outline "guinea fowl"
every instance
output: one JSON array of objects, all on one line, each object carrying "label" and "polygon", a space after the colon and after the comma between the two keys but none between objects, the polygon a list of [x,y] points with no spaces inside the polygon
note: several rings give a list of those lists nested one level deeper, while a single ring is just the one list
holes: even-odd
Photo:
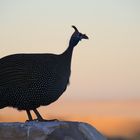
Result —
[{"label": "guinea fowl", "polygon": [[69,45],[67,49],[61,54],[57,55],[58,54],[46,54],[48,53],[40,54],[16,54],[7,56],[0,59],[0,109],[6,107],[11,107],[16,108],[19,110],[26,110],[29,120],[30,121],[34,120],[33,119],[31,114],[30,111],[33,110],[37,117],[38,122],[39,121],[44,121],[44,120],[41,116],[37,110],[37,108],[44,105],[48,105],[58,99],[66,89],[69,82],[70,75],[71,71],[71,61],[73,49],[78,43],[81,39],[88,39],[88,37],[84,34],[80,33],[76,27],[72,26],[75,30],[70,39]]}]

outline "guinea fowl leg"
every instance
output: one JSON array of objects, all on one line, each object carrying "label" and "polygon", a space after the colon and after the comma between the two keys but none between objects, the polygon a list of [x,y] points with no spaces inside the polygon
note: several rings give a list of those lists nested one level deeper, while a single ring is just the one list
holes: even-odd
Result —
[{"label": "guinea fowl leg", "polygon": [[33,119],[31,115],[30,110],[26,110],[29,120],[26,121],[33,121]]},{"label": "guinea fowl leg", "polygon": [[33,110],[37,117],[37,119],[35,120],[40,121],[47,121],[45,122],[54,121],[59,121],[56,119],[50,120],[46,120],[42,118],[42,117],[38,111],[39,110],[35,109]]},{"label": "guinea fowl leg", "polygon": [[44,121],[44,120],[40,114],[37,109],[35,109],[33,110],[37,117],[37,120],[40,121]]}]

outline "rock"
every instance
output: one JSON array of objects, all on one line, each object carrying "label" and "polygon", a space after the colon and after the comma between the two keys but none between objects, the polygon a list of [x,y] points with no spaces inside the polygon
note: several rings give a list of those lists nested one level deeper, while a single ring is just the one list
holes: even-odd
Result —
[{"label": "rock", "polygon": [[21,123],[17,122],[11,123],[0,123],[0,140],[106,140],[106,138],[98,132],[95,128],[90,125],[86,123],[78,122],[71,122],[59,121],[43,122],[39,122],[33,121],[31,122]]}]

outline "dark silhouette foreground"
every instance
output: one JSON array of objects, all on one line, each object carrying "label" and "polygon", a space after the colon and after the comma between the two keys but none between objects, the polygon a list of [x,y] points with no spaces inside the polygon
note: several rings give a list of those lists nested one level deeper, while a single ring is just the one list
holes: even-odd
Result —
[{"label": "dark silhouette foreground", "polygon": [[46,54],[48,53],[40,54],[18,54],[10,55],[0,59],[0,108],[9,107],[13,107],[18,109],[19,110],[26,110],[30,122],[31,121],[33,120],[30,111],[33,110],[37,117],[38,122],[39,121],[44,121],[44,120],[39,113],[36,108],[37,108],[42,105],[48,105],[58,99],[66,89],[69,82],[70,75],[71,71],[71,65],[72,53],[74,48],[78,43],[80,40],[84,39],[88,39],[88,37],[84,34],[80,33],[75,26],[72,26],[75,30],[70,39],[69,45],[67,49],[61,54],[60,55],[54,54]]}]

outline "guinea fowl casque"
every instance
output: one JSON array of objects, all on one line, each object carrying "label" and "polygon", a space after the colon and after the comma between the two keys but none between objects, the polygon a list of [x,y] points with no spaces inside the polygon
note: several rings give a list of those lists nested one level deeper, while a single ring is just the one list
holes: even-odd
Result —
[{"label": "guinea fowl casque", "polygon": [[39,121],[44,121],[44,120],[41,116],[37,110],[37,108],[41,106],[48,105],[58,99],[66,89],[69,82],[69,80],[71,72],[71,65],[72,53],[74,48],[78,43],[81,39],[88,39],[88,37],[84,34],[80,33],[76,27],[72,26],[75,30],[70,39],[69,45],[67,49],[61,54],[57,55],[58,54],[50,54],[46,53],[42,54],[16,54],[7,56],[0,59],[0,109],[6,107],[11,107],[16,108],[19,110],[26,110],[29,120],[30,121],[34,120],[33,119],[31,114],[30,111],[33,110],[37,117],[38,122]]}]

